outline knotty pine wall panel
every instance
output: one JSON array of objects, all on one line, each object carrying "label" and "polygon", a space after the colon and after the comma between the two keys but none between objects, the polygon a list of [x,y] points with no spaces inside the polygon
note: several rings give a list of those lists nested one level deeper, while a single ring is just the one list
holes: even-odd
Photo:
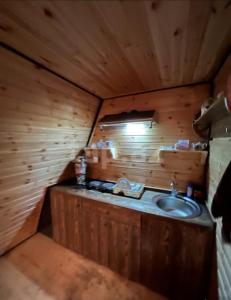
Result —
[{"label": "knotty pine wall panel", "polygon": [[[209,171],[208,174],[208,199],[209,207],[211,206],[213,199],[215,193],[219,183],[231,159],[231,137],[225,137],[223,138],[214,138],[210,143]],[[222,300],[230,299],[231,295],[231,245],[223,242],[221,234],[221,230],[222,222],[220,217],[217,221],[216,239],[217,255],[217,264],[218,286],[219,298]],[[222,91],[227,91],[227,85],[228,79],[231,75],[231,56],[229,56],[214,81],[214,95]],[[220,125],[220,120],[214,124],[212,130],[216,129],[214,128]],[[229,125],[230,125],[231,120],[230,118]]]},{"label": "knotty pine wall panel", "polygon": [[[211,206],[213,198],[219,183],[225,170],[229,163],[231,159],[230,151],[231,147],[231,138],[217,138],[210,142],[210,147],[209,170],[208,177],[209,185],[208,196],[208,200],[209,206]],[[220,299],[230,299],[231,293],[231,248],[230,244],[224,243],[222,239],[221,232],[222,222],[220,217],[217,221],[216,236],[217,258],[218,289]]]},{"label": "knotty pine wall panel", "polygon": [[98,99],[44,70],[5,49],[0,48],[0,99],[1,103],[0,116],[0,236],[0,255],[4,252],[36,232],[38,222],[45,192],[47,187],[73,175],[73,170],[69,166],[69,162],[73,159],[80,149],[86,145],[99,103]]},{"label": "knotty pine wall panel", "polygon": [[215,79],[214,80],[214,96],[216,96],[219,92],[224,91],[225,91],[227,95],[227,90],[228,84],[227,86],[228,78],[231,83],[231,53],[227,58],[225,62],[218,73]]},{"label": "knotty pine wall panel", "polygon": [[201,104],[209,96],[210,86],[207,84],[178,88],[111,99],[112,100],[104,100],[102,108],[99,115],[99,120],[106,114],[110,114],[133,110],[143,110],[156,109],[157,124],[153,125],[153,129],[146,129],[143,134],[136,133],[131,135],[126,132],[126,128],[107,128],[100,130],[99,126],[96,126],[91,141],[92,143],[101,139],[106,140],[112,140],[118,151],[118,158],[107,165],[107,167],[104,171],[99,164],[90,164],[88,170],[89,176],[94,178],[105,179],[115,181],[120,177],[124,177],[144,183],[148,186],[153,186],[161,188],[169,188],[170,180],[175,178],[178,189],[184,190],[188,181],[192,181],[202,183],[204,178],[204,165],[201,163],[200,156],[191,155],[186,153],[182,155],[178,153],[172,154],[168,154],[166,159],[161,162],[158,158],[158,150],[161,145],[174,145],[178,139],[189,139],[192,141],[197,141],[201,139],[193,133],[192,126],[192,121],[195,114],[199,111]]}]

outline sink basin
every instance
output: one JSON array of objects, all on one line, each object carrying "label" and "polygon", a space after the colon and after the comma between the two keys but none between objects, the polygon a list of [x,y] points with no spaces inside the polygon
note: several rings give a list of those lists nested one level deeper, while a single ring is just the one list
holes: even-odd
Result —
[{"label": "sink basin", "polygon": [[180,198],[182,197],[167,195],[159,195],[153,198],[153,199],[157,207],[163,212],[167,215],[178,218],[182,218],[187,219],[194,218],[200,215],[201,213],[201,209],[199,205],[197,203],[190,199],[185,197]]}]

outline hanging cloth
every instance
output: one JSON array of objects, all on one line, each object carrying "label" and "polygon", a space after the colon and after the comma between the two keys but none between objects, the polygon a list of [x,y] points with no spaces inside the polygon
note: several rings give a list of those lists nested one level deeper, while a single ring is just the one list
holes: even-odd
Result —
[{"label": "hanging cloth", "polygon": [[222,217],[222,236],[225,242],[231,243],[231,161],[230,161],[228,166],[225,171],[219,184],[217,188],[217,190],[214,196],[211,209],[212,213],[212,214],[215,218]]}]

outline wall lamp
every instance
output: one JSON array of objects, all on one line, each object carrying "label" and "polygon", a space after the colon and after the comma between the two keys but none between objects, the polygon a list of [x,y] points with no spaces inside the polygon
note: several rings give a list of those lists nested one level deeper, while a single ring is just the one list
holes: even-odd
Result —
[{"label": "wall lamp", "polygon": [[155,110],[143,111],[139,111],[133,110],[129,112],[124,112],[117,114],[106,115],[100,119],[98,124],[99,124],[100,129],[104,129],[106,127],[122,127],[127,126],[127,127],[131,126],[127,124],[135,123],[139,124],[141,123],[145,124],[145,128],[146,127],[152,128],[153,123],[155,123],[154,117],[155,113]]}]

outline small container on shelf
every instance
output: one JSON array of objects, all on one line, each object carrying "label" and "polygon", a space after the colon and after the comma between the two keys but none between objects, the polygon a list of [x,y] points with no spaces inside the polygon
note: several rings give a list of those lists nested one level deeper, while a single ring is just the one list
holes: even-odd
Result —
[{"label": "small container on shelf", "polygon": [[193,184],[192,183],[188,183],[186,190],[186,196],[191,199],[192,199],[193,195]]},{"label": "small container on shelf", "polygon": [[186,196],[191,199],[197,202],[202,203],[204,202],[204,199],[205,195],[203,187],[201,185],[194,183],[188,183],[186,190]]},{"label": "small container on shelf", "polygon": [[205,198],[205,192],[202,186],[198,184],[196,184],[194,185],[193,194],[193,199],[198,202],[201,203],[203,203]]},{"label": "small container on shelf", "polygon": [[190,141],[188,140],[178,140],[176,144],[175,145],[175,149],[178,150],[189,150],[190,148]]}]

